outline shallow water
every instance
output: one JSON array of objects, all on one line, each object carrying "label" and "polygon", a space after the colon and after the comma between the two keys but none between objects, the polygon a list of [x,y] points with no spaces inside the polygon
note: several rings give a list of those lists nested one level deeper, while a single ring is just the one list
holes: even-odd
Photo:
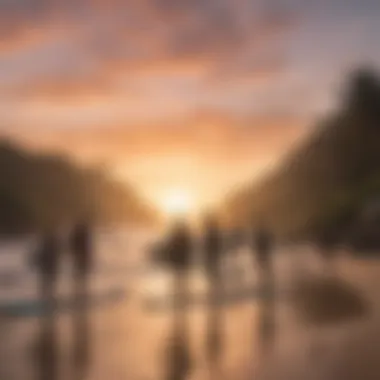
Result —
[{"label": "shallow water", "polygon": [[[297,317],[297,311],[289,299],[282,297],[302,278],[322,275],[324,266],[316,252],[306,246],[279,250],[275,255],[276,280],[275,303],[271,306],[255,296],[243,297],[239,302],[227,303],[220,310],[220,358],[215,364],[208,361],[206,332],[208,309],[207,305],[192,306],[186,309],[188,328],[187,350],[190,360],[190,369],[184,378],[201,380],[206,378],[296,380],[351,380],[360,370],[368,377],[355,377],[362,379],[379,379],[371,375],[380,373],[380,365],[374,352],[380,352],[380,330],[377,326],[380,314],[380,265],[375,261],[355,261],[349,258],[340,258],[335,269],[339,276],[353,284],[371,303],[372,313],[361,320],[325,327],[302,324]],[[170,294],[170,274],[163,269],[152,268],[147,262],[143,250],[147,237],[118,236],[117,242],[110,237],[98,238],[98,269],[92,278],[94,292],[114,285],[126,288],[129,296],[123,300],[92,309],[88,314],[72,313],[56,314],[54,322],[37,318],[18,318],[0,317],[0,379],[13,380],[46,379],[131,380],[168,378],[170,345],[173,344],[172,315],[170,307],[153,311],[144,307],[147,296],[158,298]],[[0,300],[13,297],[35,297],[33,272],[19,263],[25,263],[25,247],[12,248],[0,255],[2,272],[12,270],[23,274],[12,292],[2,288]],[[256,286],[258,277],[254,262],[247,251],[242,250],[239,254],[235,252],[225,265],[225,288],[230,290]],[[204,293],[207,285],[200,269],[193,270],[192,293]],[[69,291],[70,269],[68,263],[61,280],[61,292]],[[228,275],[234,265],[239,275]]]}]

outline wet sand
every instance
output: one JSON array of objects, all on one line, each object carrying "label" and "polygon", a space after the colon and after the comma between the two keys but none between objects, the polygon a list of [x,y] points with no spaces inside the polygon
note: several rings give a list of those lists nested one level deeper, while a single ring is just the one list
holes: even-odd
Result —
[{"label": "wet sand", "polygon": [[[190,322],[189,341],[190,369],[187,378],[200,380],[213,378],[222,379],[325,380],[380,379],[380,262],[375,261],[343,259],[337,267],[338,275],[352,284],[370,303],[372,312],[359,320],[325,326],[316,326],[300,322],[295,306],[290,299],[279,299],[275,305],[275,317],[274,344],[264,348],[266,336],[262,334],[263,319],[267,318],[262,302],[256,299],[224,307],[222,311],[223,341],[224,345],[217,363],[211,364],[207,361],[205,336],[206,308],[194,308],[188,316]],[[86,320],[81,321],[80,316],[68,313],[57,316],[54,327],[41,335],[41,320],[37,318],[14,318],[0,317],[0,379],[9,380],[45,379],[49,370],[49,380],[83,380],[124,380],[154,380],[167,378],[168,349],[171,335],[171,312],[151,313],[143,307],[139,283],[131,288],[130,296],[123,303],[92,310]],[[293,257],[285,254],[278,262],[277,288],[291,288],[297,278]],[[309,276],[319,276],[320,268],[310,270]]]}]

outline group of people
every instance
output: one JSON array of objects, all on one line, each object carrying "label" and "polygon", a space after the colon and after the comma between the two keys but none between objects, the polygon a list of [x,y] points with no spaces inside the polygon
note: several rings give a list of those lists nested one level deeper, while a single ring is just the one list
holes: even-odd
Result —
[{"label": "group of people", "polygon": [[73,265],[73,271],[76,294],[81,294],[86,291],[87,281],[92,265],[92,256],[93,256],[91,231],[87,222],[81,222],[76,225],[68,234],[64,239],[58,232],[51,229],[45,232],[40,238],[33,258],[33,262],[39,275],[40,292],[42,299],[50,301],[54,299],[58,277],[60,270],[61,260],[64,252],[67,251]]},{"label": "group of people", "polygon": [[[164,247],[166,260],[170,265],[173,272],[174,310],[170,344],[168,374],[169,379],[184,379],[192,366],[189,348],[189,313],[182,303],[189,293],[188,275],[195,249],[195,240],[190,226],[184,220],[175,222]],[[64,236],[52,230],[47,231],[40,239],[38,244],[34,262],[39,274],[41,297],[54,309],[56,286],[60,269],[61,260],[64,252],[72,262],[75,288],[76,295],[85,295],[87,291],[88,280],[93,264],[92,232],[88,223],[83,222],[78,224]],[[204,271],[209,283],[208,306],[208,314],[206,332],[206,352],[210,364],[217,364],[223,349],[223,314],[215,301],[222,287],[221,264],[225,252],[229,245],[232,251],[237,245],[242,244],[242,235],[234,235],[232,244],[227,244],[225,234],[217,218],[210,214],[203,222],[201,245]],[[271,262],[271,254],[273,246],[273,239],[268,230],[262,228],[256,230],[251,241],[252,251],[255,255],[255,261],[258,265],[260,272],[267,278],[273,278]],[[74,350],[78,353],[77,373],[82,376],[89,361],[89,338],[88,315],[84,312],[74,313],[74,322],[76,341]],[[45,375],[43,379],[54,379],[55,361],[51,357],[55,334],[54,319],[54,313],[48,313],[42,327],[41,342],[51,342],[41,353],[41,373]],[[264,312],[270,315],[269,321],[273,320],[273,313],[270,305],[264,304]],[[264,339],[268,340],[268,335],[272,333],[267,327],[267,323],[262,327]]]},{"label": "group of people", "polygon": [[[93,263],[92,233],[89,224],[85,222],[80,222],[63,238],[57,231],[50,229],[41,236],[33,260],[34,264],[39,274],[41,295],[43,299],[53,299],[60,269],[61,259],[65,250],[71,260],[73,268],[74,281],[77,291],[86,289],[88,279]],[[192,254],[194,250],[194,240],[192,232],[185,220],[175,222],[170,234],[163,248],[166,261],[169,263],[175,275],[174,289],[178,292],[184,292],[187,282],[187,275],[192,259]],[[220,275],[221,263],[226,246],[225,238],[217,218],[211,215],[204,218],[202,240],[203,264],[204,271],[211,285],[210,294],[215,292],[220,286]],[[261,228],[256,231],[252,240],[252,252],[256,255],[255,259],[261,271],[268,272],[270,268],[270,253],[272,245],[272,238],[268,230]]]},{"label": "group of people", "polygon": [[[236,234],[231,237],[226,237],[216,217],[211,215],[206,217],[203,223],[201,242],[201,249],[203,256],[203,267],[206,275],[211,282],[218,282],[220,275],[220,264],[225,253],[231,244],[234,248],[243,242],[243,238],[242,234]],[[173,224],[173,228],[163,248],[165,258],[175,272],[178,272],[180,279],[185,277],[185,273],[191,265],[195,239],[189,226],[185,221],[180,220]],[[251,250],[258,265],[261,271],[270,271],[271,253],[273,246],[273,237],[268,229],[262,227],[257,229],[251,234],[250,241]],[[234,240],[229,244],[228,239]]]},{"label": "group of people", "polygon": [[[221,267],[223,257],[229,250],[233,251],[240,245],[246,244],[243,233],[225,234],[217,218],[212,215],[208,215],[203,222],[200,242],[201,247],[195,247],[195,239],[191,228],[184,220],[180,220],[175,223],[165,243],[162,248],[166,263],[170,265],[174,275],[173,291],[173,323],[172,338],[167,340],[170,342],[168,375],[168,379],[185,379],[191,367],[189,347],[189,315],[186,303],[190,291],[188,277],[194,251],[202,253],[202,268],[209,284],[207,302],[208,307],[206,327],[206,351],[207,359],[212,368],[216,368],[223,351],[224,343],[223,313],[218,300],[223,290]],[[273,284],[274,274],[272,268],[273,239],[270,231],[262,227],[256,229],[250,236],[251,250],[260,273],[260,283],[268,290]],[[272,299],[262,300],[262,312],[263,320],[259,327],[261,344],[262,348],[273,342],[274,326],[274,315]]]}]

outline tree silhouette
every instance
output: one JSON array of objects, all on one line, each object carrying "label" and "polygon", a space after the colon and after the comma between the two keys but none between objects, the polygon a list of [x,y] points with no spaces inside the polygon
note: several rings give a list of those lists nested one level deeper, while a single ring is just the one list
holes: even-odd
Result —
[{"label": "tree silhouette", "polygon": [[0,145],[0,233],[16,233],[32,231],[71,222],[86,215],[90,215],[95,222],[114,223],[127,221],[150,222],[155,221],[155,214],[128,186],[109,178],[105,171],[97,168],[88,168],[80,167],[67,159],[59,156],[36,155],[23,150],[7,141],[3,141]]},{"label": "tree silhouette", "polygon": [[265,219],[278,234],[285,237],[304,238],[315,240],[328,239],[330,243],[337,243],[347,238],[348,229],[352,231],[362,209],[371,199],[379,194],[380,186],[380,111],[380,81],[375,72],[369,69],[359,69],[351,75],[344,90],[341,107],[318,124],[309,137],[285,157],[280,165],[266,176],[260,183],[251,185],[241,190],[226,202],[225,211],[234,224],[254,223],[252,219]]}]

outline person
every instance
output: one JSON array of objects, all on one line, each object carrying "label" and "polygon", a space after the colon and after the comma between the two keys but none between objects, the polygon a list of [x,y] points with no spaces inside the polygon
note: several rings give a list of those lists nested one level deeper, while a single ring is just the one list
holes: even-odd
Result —
[{"label": "person", "polygon": [[188,295],[188,273],[191,262],[191,258],[193,246],[192,235],[187,223],[183,220],[178,220],[174,225],[165,246],[167,258],[174,272],[173,283],[173,305],[174,309],[172,325],[172,337],[168,340],[169,344],[167,353],[168,357],[168,371],[167,378],[175,380],[185,379],[191,370],[191,361],[189,349],[189,332],[186,308],[186,305],[183,304]]},{"label": "person", "polygon": [[210,215],[206,219],[204,225],[205,231],[204,242],[205,264],[205,269],[211,284],[218,280],[220,273],[220,263],[222,248],[222,242],[221,233],[216,218]]},{"label": "person", "polygon": [[39,276],[40,288],[40,294],[43,301],[48,303],[51,305],[54,299],[59,266],[59,259],[61,248],[59,239],[56,233],[51,230],[47,230],[43,235],[38,245],[35,258],[35,262]]},{"label": "person", "polygon": [[176,274],[182,276],[183,272],[187,272],[189,268],[191,262],[192,244],[193,246],[191,233],[185,221],[179,219],[174,225],[171,233],[166,244],[166,248],[168,259]]},{"label": "person", "polygon": [[93,254],[90,227],[86,222],[80,222],[74,228],[70,239],[71,251],[73,259],[74,271],[74,278],[76,291],[76,295],[87,296],[88,277],[92,268]]},{"label": "person", "polygon": [[271,253],[273,244],[271,235],[269,231],[265,227],[261,226],[254,235],[253,250],[256,255],[258,263],[260,269],[264,274],[268,275],[271,270]]}]

